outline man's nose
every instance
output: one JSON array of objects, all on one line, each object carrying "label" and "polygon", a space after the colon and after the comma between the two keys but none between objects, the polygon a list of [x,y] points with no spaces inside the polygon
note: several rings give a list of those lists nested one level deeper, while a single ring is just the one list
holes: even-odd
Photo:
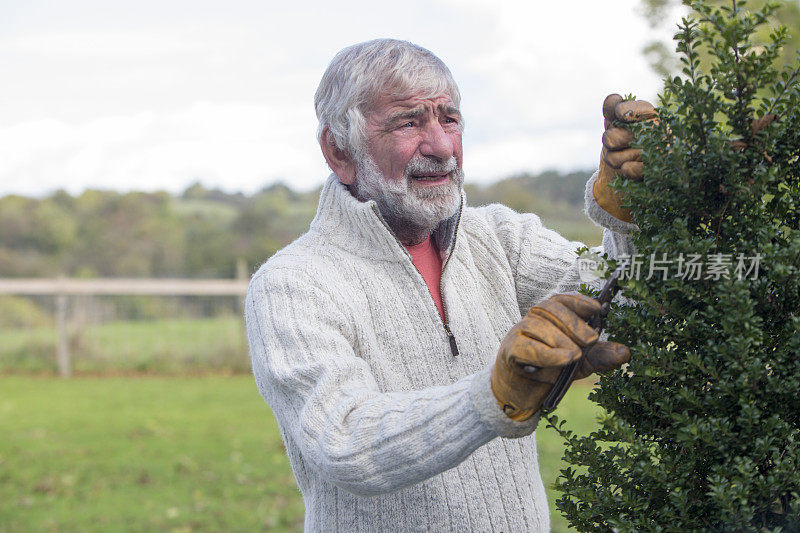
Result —
[{"label": "man's nose", "polygon": [[437,121],[430,121],[424,131],[424,136],[419,148],[422,155],[435,157],[442,161],[448,161],[454,154],[454,147],[453,142],[449,135],[445,132],[441,124]]}]

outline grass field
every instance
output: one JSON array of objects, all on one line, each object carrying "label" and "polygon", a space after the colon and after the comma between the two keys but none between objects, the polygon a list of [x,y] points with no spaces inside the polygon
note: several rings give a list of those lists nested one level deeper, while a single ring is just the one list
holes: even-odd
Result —
[{"label": "grass field", "polygon": [[[274,419],[259,395],[251,376],[236,376],[112,378],[77,378],[69,380],[15,376],[0,377],[0,530],[4,532],[55,531],[301,531],[304,511]],[[585,399],[589,386],[574,386],[558,410],[574,430],[589,431],[595,422],[594,406]],[[537,433],[542,470],[547,486],[554,480],[560,465],[562,446],[556,433],[542,424]],[[548,488],[555,531],[567,531],[553,504],[555,494]]]},{"label": "grass field", "polygon": [[[177,374],[191,372],[249,372],[250,363],[242,318],[238,316],[223,316],[211,318],[179,318],[152,320],[122,321],[86,325],[72,335],[70,341],[74,371],[79,374],[138,373]],[[53,326],[33,328],[0,328],[0,373],[56,373],[56,332]]]}]

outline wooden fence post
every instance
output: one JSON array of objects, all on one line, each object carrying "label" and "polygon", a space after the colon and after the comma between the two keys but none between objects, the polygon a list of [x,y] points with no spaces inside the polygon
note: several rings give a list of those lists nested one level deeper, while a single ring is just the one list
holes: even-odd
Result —
[{"label": "wooden fence post", "polygon": [[57,333],[57,354],[56,352],[58,370],[61,377],[66,378],[70,377],[72,369],[71,365],[69,345],[69,335],[67,319],[68,302],[68,298],[66,294],[61,293],[56,296],[56,311]]}]

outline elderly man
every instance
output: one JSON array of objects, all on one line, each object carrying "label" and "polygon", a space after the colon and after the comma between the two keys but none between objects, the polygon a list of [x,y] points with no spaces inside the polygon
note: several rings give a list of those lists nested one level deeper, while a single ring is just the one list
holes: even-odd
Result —
[{"label": "elderly man", "polygon": [[[517,213],[500,205],[467,208],[462,190],[462,121],[459,90],[446,66],[429,51],[407,42],[382,39],[347,47],[332,59],[315,95],[321,151],[333,172],[323,187],[317,213],[307,233],[269,259],[253,277],[247,297],[246,316],[255,380],[277,419],[304,503],[306,530],[376,531],[548,531],[549,514],[533,436],[542,402],[563,365],[579,360],[578,377],[617,367],[630,358],[625,346],[598,340],[597,332],[584,323],[599,307],[594,300],[567,292],[577,289],[576,244],[543,227],[537,216]],[[617,167],[634,177],[640,171],[637,152],[626,148],[631,139],[616,133],[623,141],[609,145],[613,169],[605,161],[586,186],[588,215],[606,228],[603,243],[610,255],[626,253],[632,226],[607,183]],[[617,97],[606,102],[613,119],[640,110]]]}]

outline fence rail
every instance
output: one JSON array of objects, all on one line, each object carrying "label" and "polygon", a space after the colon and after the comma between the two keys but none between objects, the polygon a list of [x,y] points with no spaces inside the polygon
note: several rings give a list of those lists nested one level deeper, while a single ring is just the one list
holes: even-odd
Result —
[{"label": "fence rail", "polygon": [[59,374],[63,377],[69,377],[72,372],[72,364],[69,346],[68,300],[70,296],[112,295],[127,296],[245,296],[249,281],[241,272],[237,279],[181,279],[105,278],[83,279],[61,277],[55,278],[30,278],[0,279],[0,295],[12,295],[29,296],[50,295],[55,297],[55,321],[57,334],[56,357]]},{"label": "fence rail", "polygon": [[15,279],[0,279],[0,294],[17,295],[198,295],[202,296],[237,295],[245,295],[249,281],[245,279],[170,279],[116,278],[88,279],[64,278],[17,278]]}]

